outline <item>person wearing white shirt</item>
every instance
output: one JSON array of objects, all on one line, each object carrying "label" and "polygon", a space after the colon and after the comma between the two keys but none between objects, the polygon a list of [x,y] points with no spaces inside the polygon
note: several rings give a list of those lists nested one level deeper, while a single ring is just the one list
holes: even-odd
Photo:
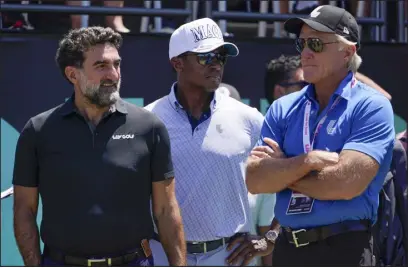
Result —
[{"label": "person wearing white shirt", "polygon": [[[270,253],[267,241],[261,237],[255,238],[249,235],[251,228],[251,216],[244,176],[245,161],[260,135],[260,130],[264,117],[259,111],[231,98],[217,90],[222,80],[224,67],[229,56],[237,56],[239,51],[236,45],[224,41],[221,30],[215,22],[207,17],[183,25],[174,31],[170,39],[169,48],[169,57],[171,65],[177,73],[177,81],[172,86],[168,95],[148,105],[146,109],[153,112],[163,121],[169,132],[172,155],[177,180],[176,195],[182,213],[187,249],[187,261],[189,266],[220,266],[248,264],[257,256]],[[150,240],[156,266],[167,266],[168,264],[159,241]]]}]

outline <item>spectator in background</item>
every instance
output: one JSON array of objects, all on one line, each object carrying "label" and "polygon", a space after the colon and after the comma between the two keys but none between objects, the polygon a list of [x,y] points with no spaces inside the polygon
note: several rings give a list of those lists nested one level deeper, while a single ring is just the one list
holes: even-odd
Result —
[{"label": "spectator in background", "polygon": [[[293,3],[293,8],[292,13],[297,14],[308,14],[319,5],[322,4],[323,1],[304,1],[296,0],[294,4]],[[283,2],[290,2],[288,1],[280,1]]]},{"label": "spectator in background", "polygon": [[304,81],[303,72],[301,67],[300,56],[289,56],[281,55],[279,58],[273,59],[267,64],[267,68],[265,78],[265,96],[270,104],[275,100],[281,97],[290,93],[298,91],[308,84],[308,83]]},{"label": "spectator in background", "polygon": [[[123,25],[123,17],[118,15],[114,15],[116,16],[107,16],[105,17],[106,21],[106,26],[107,26],[118,32],[123,33],[127,33],[131,31]],[[76,29],[81,27],[81,15],[77,15],[73,14],[75,15],[71,15],[71,18],[72,28]],[[124,1],[104,1],[104,5],[108,7],[123,7],[124,5]],[[80,6],[82,5],[82,1],[66,1],[67,5],[76,6]]]},{"label": "spectator in background", "polygon": [[[272,59],[267,65],[264,82],[265,97],[270,104],[275,100],[283,96],[300,90],[308,84],[304,79],[304,75],[300,60],[300,56],[288,56],[282,55],[278,58]],[[390,100],[391,100],[391,95],[378,84],[368,77],[358,72],[356,74],[356,79],[366,84],[380,92]]]},{"label": "spectator in background", "polygon": [[218,89],[220,92],[224,93],[230,97],[236,99],[236,100],[241,101],[241,98],[239,93],[237,89],[233,86],[229,84],[223,83],[221,83]]},{"label": "spectator in background", "polygon": [[373,243],[376,255],[376,266],[384,267],[406,267],[408,264],[408,198],[407,193],[408,189],[407,170],[407,158],[400,135],[396,136],[393,151],[393,155],[390,169],[386,176],[382,190],[379,196],[379,203],[378,218],[373,228]]},{"label": "spectator in background", "polygon": [[407,150],[407,130],[404,130],[404,131],[398,134],[397,137],[401,142],[406,152]]}]

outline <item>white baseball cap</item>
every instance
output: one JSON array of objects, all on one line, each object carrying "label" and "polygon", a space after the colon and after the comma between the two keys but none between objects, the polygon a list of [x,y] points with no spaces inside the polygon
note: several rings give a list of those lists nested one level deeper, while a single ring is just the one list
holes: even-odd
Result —
[{"label": "white baseball cap", "polygon": [[185,24],[181,26],[172,33],[169,44],[169,60],[186,52],[200,53],[204,53],[212,51],[222,46],[224,46],[228,56],[238,56],[239,51],[236,45],[228,42],[224,42],[223,35],[218,25],[210,18],[202,18]]}]

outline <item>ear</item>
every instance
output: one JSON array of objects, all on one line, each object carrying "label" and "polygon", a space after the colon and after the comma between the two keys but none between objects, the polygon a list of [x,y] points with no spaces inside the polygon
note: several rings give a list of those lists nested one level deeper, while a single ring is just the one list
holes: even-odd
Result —
[{"label": "ear", "polygon": [[182,71],[184,66],[184,63],[182,59],[177,57],[175,57],[170,60],[171,64],[176,72],[178,73]]},{"label": "ear", "polygon": [[67,79],[73,84],[75,84],[76,83],[78,78],[77,75],[77,70],[76,68],[71,66],[68,66],[66,67],[64,72]]},{"label": "ear", "polygon": [[344,59],[346,64],[349,62],[352,57],[356,52],[356,47],[355,45],[352,45],[348,46],[343,49],[345,53],[345,55]]},{"label": "ear", "polygon": [[273,92],[274,98],[275,100],[285,95],[286,95],[286,91],[285,88],[279,85],[275,85]]}]

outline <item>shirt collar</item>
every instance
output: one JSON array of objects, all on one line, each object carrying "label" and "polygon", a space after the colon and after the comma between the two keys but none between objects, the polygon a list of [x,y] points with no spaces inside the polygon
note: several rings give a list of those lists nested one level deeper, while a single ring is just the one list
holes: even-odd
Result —
[{"label": "shirt collar", "polygon": [[[342,80],[340,84],[336,90],[333,94],[334,95],[338,95],[347,100],[349,100],[351,96],[351,89],[355,87],[358,81],[355,79],[354,74],[350,71],[349,71],[346,77]],[[311,99],[316,99],[316,96],[313,83],[307,86],[306,91],[306,95]]]},{"label": "shirt collar", "polygon": [[[67,116],[73,113],[77,113],[78,111],[77,107],[76,107],[74,102],[75,98],[75,94],[71,94],[73,95],[62,105],[61,109],[61,113],[63,116]],[[123,114],[127,114],[128,113],[127,109],[126,104],[122,99],[118,99],[116,103],[111,106],[109,110],[109,113],[114,113],[117,111]]]},{"label": "shirt collar", "polygon": [[[168,98],[170,102],[170,104],[176,111],[180,109],[184,109],[177,99],[176,95],[177,83],[178,82],[174,82],[171,88],[170,94],[169,92]],[[219,104],[223,95],[217,90],[215,90],[213,96],[213,98],[210,104],[210,109],[212,113],[215,109],[216,109],[218,104]]]}]

